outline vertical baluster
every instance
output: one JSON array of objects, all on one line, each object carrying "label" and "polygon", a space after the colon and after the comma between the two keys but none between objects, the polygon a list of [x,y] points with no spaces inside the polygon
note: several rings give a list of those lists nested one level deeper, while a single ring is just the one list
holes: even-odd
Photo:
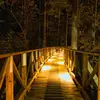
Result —
[{"label": "vertical baluster", "polygon": [[64,50],[64,54],[65,64],[66,62],[66,57],[67,55],[66,54],[67,52],[65,48]]},{"label": "vertical baluster", "polygon": [[31,76],[35,75],[34,74],[34,59],[33,52],[31,52],[31,64],[32,62],[31,67]]},{"label": "vertical baluster", "polygon": [[45,49],[43,49],[43,56],[45,62]]},{"label": "vertical baluster", "polygon": [[86,82],[88,77],[87,78],[88,74],[88,55],[87,54],[83,54],[83,66],[82,70],[83,68],[82,73],[82,87],[84,88]]},{"label": "vertical baluster", "polygon": [[68,59],[67,55],[67,51],[68,50],[64,49],[64,55],[65,65],[66,67],[67,61],[67,57]]},{"label": "vertical baluster", "polygon": [[14,83],[13,70],[13,56],[10,56],[9,58],[9,62],[6,73],[6,100],[14,100],[14,92],[13,87],[14,89]]},{"label": "vertical baluster", "polygon": [[24,83],[24,85],[27,85],[27,54],[25,53],[21,55],[23,56],[21,58],[22,62],[22,79]]},{"label": "vertical baluster", "polygon": [[[25,86],[27,86],[27,54],[25,53],[21,55],[22,68],[22,79]],[[21,99],[24,100],[24,97]]]},{"label": "vertical baluster", "polygon": [[75,63],[76,65],[76,53],[77,52],[73,51],[73,60],[72,71],[73,71],[76,66]]},{"label": "vertical baluster", "polygon": [[99,56],[98,67],[98,99],[96,100],[100,100],[100,58]]},{"label": "vertical baluster", "polygon": [[40,68],[40,51],[38,51],[38,68]]},{"label": "vertical baluster", "polygon": [[35,60],[36,58],[35,69],[37,72],[38,68],[38,51],[35,51]]},{"label": "vertical baluster", "polygon": [[73,51],[70,51],[70,69],[72,72],[72,68],[73,58]]},{"label": "vertical baluster", "polygon": [[67,67],[69,71],[70,63],[70,51],[68,49],[68,59],[67,57],[68,61],[67,60],[68,63],[68,67]]},{"label": "vertical baluster", "polygon": [[66,57],[65,55],[66,59],[65,57],[66,63],[67,66],[68,62],[68,50],[64,49],[66,50]]}]

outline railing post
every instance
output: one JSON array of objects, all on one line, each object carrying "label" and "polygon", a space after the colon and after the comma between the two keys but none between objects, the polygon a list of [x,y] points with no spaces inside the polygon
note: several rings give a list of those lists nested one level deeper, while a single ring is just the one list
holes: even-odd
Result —
[{"label": "railing post", "polygon": [[38,69],[38,51],[35,51],[35,60],[36,58],[35,67],[36,72]]},{"label": "railing post", "polygon": [[13,71],[13,56],[10,56],[9,58],[9,62],[6,73],[6,100],[14,100],[14,92],[13,87],[14,89],[14,84]]},{"label": "railing post", "polygon": [[38,51],[38,68],[40,68],[40,51]]},{"label": "railing post", "polygon": [[77,52],[73,51],[73,60],[72,71],[73,71],[76,66],[75,63],[76,65],[76,53]]},{"label": "railing post", "polygon": [[69,54],[70,51],[68,49],[68,59],[67,57],[68,61],[67,60],[68,64],[68,67],[67,67],[69,71],[70,63],[70,52]]},{"label": "railing post", "polygon": [[96,100],[100,100],[100,57],[99,55],[98,67],[98,99]]},{"label": "railing post", "polygon": [[[25,53],[21,55],[22,68],[22,79],[25,86],[27,86],[27,54]],[[23,99],[21,100],[24,100],[24,96]]]},{"label": "railing post", "polygon": [[68,60],[68,49],[67,51],[65,47],[64,51],[64,55],[65,63],[66,68],[67,68]]},{"label": "railing post", "polygon": [[31,52],[31,63],[32,61],[31,68],[31,76],[35,75],[34,74],[34,61],[33,52]]},{"label": "railing post", "polygon": [[85,84],[87,80],[87,75],[88,77],[87,73],[88,75],[88,55],[87,54],[83,54],[83,63],[82,61],[83,65],[83,66],[82,70],[83,68],[82,73],[82,86],[84,89]]},{"label": "railing post", "polygon": [[72,65],[73,61],[72,63],[73,59],[73,51],[70,51],[70,68],[72,72]]}]

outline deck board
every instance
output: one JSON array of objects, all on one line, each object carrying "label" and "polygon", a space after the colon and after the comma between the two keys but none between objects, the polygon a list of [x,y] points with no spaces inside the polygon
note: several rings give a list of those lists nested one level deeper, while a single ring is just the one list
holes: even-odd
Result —
[{"label": "deck board", "polygon": [[30,91],[27,95],[25,99],[26,100],[84,100],[81,95],[75,84],[67,71],[64,65],[64,63],[63,54],[59,53],[61,54],[56,54],[49,59],[43,67],[39,74],[37,78],[32,85],[32,87]]}]

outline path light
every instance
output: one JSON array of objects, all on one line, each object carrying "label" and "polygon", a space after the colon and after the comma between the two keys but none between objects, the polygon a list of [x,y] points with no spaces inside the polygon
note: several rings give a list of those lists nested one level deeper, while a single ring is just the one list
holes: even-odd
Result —
[{"label": "path light", "polygon": [[48,62],[52,62],[54,60],[52,59],[48,59]]},{"label": "path light", "polygon": [[64,73],[60,73],[59,75],[60,79],[66,82],[73,83],[73,81],[71,77],[68,72]]},{"label": "path light", "polygon": [[63,61],[59,61],[58,64],[60,65],[64,65],[64,62]]},{"label": "path light", "polygon": [[44,65],[41,70],[42,71],[50,70],[51,68],[51,66],[45,65]]},{"label": "path light", "polygon": [[72,61],[70,59],[70,67],[72,65]]}]

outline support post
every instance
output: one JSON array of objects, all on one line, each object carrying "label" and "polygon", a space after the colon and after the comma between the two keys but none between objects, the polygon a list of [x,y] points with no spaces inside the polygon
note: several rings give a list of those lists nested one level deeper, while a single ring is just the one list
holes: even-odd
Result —
[{"label": "support post", "polygon": [[10,56],[9,58],[9,62],[6,73],[6,100],[14,100],[14,92],[13,87],[14,89],[14,84],[13,71],[13,56]]},{"label": "support post", "polygon": [[44,44],[43,44],[45,48],[46,46],[46,0],[44,0]]},{"label": "support post", "polygon": [[31,77],[33,77],[34,73],[34,61],[33,52],[31,52],[31,63],[32,61],[31,68]]},{"label": "support post", "polygon": [[66,48],[67,46],[67,41],[68,29],[68,11],[66,9]]},{"label": "support post", "polygon": [[77,52],[73,51],[73,59],[72,70],[73,71],[76,66],[75,63],[76,65],[76,53]]},{"label": "support post", "polygon": [[96,100],[100,100],[100,58],[99,56],[98,67],[98,99]]},{"label": "support post", "polygon": [[68,49],[68,59],[67,57],[68,61],[67,60],[68,64],[68,67],[67,67],[69,71],[70,62],[69,51]]},{"label": "support post", "polygon": [[83,54],[83,66],[82,70],[83,68],[82,73],[82,86],[84,89],[85,84],[87,80],[88,67],[88,55],[87,54]]},{"label": "support post", "polygon": [[[25,53],[21,55],[22,67],[22,79],[25,87],[26,85],[27,87],[27,67],[26,69],[27,65],[27,54]],[[23,99],[21,100],[24,100],[24,96]]]},{"label": "support post", "polygon": [[22,55],[22,79],[25,86],[27,85],[27,67],[26,69],[27,65],[27,57],[26,59],[27,54],[25,53],[23,54]]}]

